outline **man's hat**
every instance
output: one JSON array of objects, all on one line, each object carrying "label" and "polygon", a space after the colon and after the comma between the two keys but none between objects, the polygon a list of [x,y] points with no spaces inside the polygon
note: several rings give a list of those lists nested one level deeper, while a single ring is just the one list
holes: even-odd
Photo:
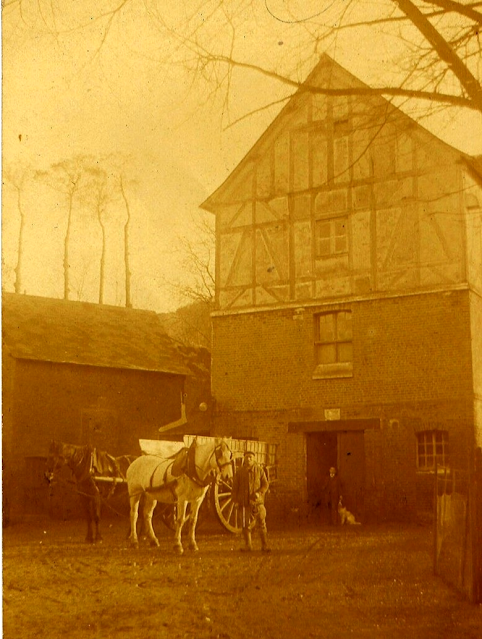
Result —
[{"label": "man's hat", "polygon": [[253,451],[247,450],[245,451],[244,452],[244,456],[246,457],[247,455],[251,455],[255,456],[255,453]]}]

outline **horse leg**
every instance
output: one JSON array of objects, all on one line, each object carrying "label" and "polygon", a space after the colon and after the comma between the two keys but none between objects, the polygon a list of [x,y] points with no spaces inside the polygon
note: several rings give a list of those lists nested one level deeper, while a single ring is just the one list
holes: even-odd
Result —
[{"label": "horse leg", "polygon": [[145,495],[145,501],[143,509],[143,515],[144,527],[147,535],[150,541],[151,546],[159,547],[159,542],[156,536],[152,525],[152,521],[153,513],[157,504],[157,500],[147,493]]},{"label": "horse leg", "polygon": [[177,504],[177,515],[175,525],[175,541],[174,550],[178,553],[176,554],[182,555],[184,551],[183,549],[181,536],[182,532],[182,529],[187,518],[186,515],[187,506],[188,502],[183,500],[179,500]]},{"label": "horse leg", "polygon": [[137,528],[137,524],[139,504],[141,496],[140,494],[136,494],[129,497],[130,504],[130,534],[128,538],[129,543],[133,546],[137,548],[138,546]]},{"label": "horse leg", "polygon": [[92,501],[90,496],[84,495],[82,498],[83,506],[87,524],[87,531],[85,541],[88,543],[93,543],[94,541],[92,522],[93,518],[92,513]]},{"label": "horse leg", "polygon": [[196,527],[198,516],[199,510],[203,500],[203,498],[201,498],[192,502],[191,503],[191,512],[188,525],[189,529],[188,535],[189,537],[189,548],[193,551],[198,551],[199,549],[196,542],[195,535]]},{"label": "horse leg", "polygon": [[102,502],[100,494],[95,494],[92,499],[93,516],[95,527],[95,536],[94,543],[102,543],[103,540],[100,531],[100,526],[101,512]]}]

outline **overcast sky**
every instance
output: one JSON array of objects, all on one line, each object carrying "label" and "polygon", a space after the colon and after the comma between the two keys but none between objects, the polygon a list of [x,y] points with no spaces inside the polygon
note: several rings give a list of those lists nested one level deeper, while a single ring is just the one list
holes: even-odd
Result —
[{"label": "overcast sky", "polygon": [[[179,41],[145,11],[155,1],[129,0],[107,30],[107,21],[95,20],[86,28],[90,17],[117,4],[112,0],[76,3],[69,0],[59,2],[24,0],[22,16],[15,1],[3,11],[3,159],[9,165],[22,162],[35,168],[47,169],[51,163],[81,154],[120,153],[131,156],[130,170],[137,185],[131,187],[133,221],[132,254],[134,305],[160,311],[171,310],[178,303],[166,283],[179,277],[175,245],[178,234],[191,233],[191,221],[199,205],[228,175],[268,125],[282,105],[263,110],[231,126],[239,118],[287,94],[287,89],[249,71],[235,74],[228,101],[210,86],[197,81],[183,63],[187,53],[178,51]],[[282,71],[309,72],[294,64],[301,40],[306,36],[306,23],[290,20],[285,8],[289,3],[292,11],[320,7],[320,2],[258,2],[237,24],[236,57],[269,64]],[[31,220],[25,242],[24,290],[30,294],[62,296],[61,249],[63,208],[42,190],[42,197],[31,189],[23,201]],[[390,78],[394,63],[403,53],[403,42],[373,30],[344,35],[329,43],[328,53],[355,75],[368,82],[380,81],[380,72]],[[444,140],[471,154],[482,154],[482,126],[479,114],[451,114],[423,121]],[[14,266],[18,234],[16,207],[13,191],[3,190],[3,256],[6,263]],[[167,27],[174,27],[183,19],[181,0],[162,0],[162,16],[168,16]],[[122,265],[111,261],[114,284],[109,288],[107,303],[117,303],[123,280]],[[221,38],[230,31],[220,17],[218,34],[213,27],[212,38]],[[13,276],[7,268],[3,285],[12,291]],[[373,10],[374,3],[359,2],[364,11]],[[78,231],[78,242],[89,242],[88,235]]]}]

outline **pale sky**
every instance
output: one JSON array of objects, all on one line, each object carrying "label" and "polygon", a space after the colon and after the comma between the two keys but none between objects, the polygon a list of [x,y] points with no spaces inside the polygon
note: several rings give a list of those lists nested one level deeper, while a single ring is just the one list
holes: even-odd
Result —
[{"label": "pale sky", "polygon": [[[197,215],[198,206],[227,176],[270,123],[282,105],[261,111],[230,127],[231,122],[287,94],[286,88],[250,71],[235,73],[228,100],[194,78],[180,61],[186,56],[170,31],[160,27],[158,14],[146,15],[146,7],[155,7],[156,1],[128,0],[106,34],[106,22],[97,20],[88,28],[80,28],[93,14],[117,4],[112,0],[99,1],[39,0],[44,12],[40,16],[37,0],[23,0],[23,19],[14,0],[3,12],[3,161],[10,165],[21,162],[37,169],[47,169],[50,164],[80,154],[129,154],[132,177],[138,184],[131,190],[133,222],[132,247],[133,290],[135,306],[160,311],[172,310],[177,303],[165,281],[176,281],[180,275],[175,248],[177,235],[191,233],[193,216]],[[311,23],[290,20],[286,8],[290,6],[292,16],[321,6],[319,2],[274,2],[260,2],[237,18],[235,56],[292,74],[298,67],[299,45]],[[62,296],[61,253],[63,205],[44,189],[31,188],[25,193],[24,205],[29,221],[25,242],[24,288],[28,294]],[[329,43],[328,53],[364,82],[374,82],[393,68],[393,60],[403,56],[403,42],[372,30],[341,34]],[[470,112],[442,115],[422,122],[446,141],[471,154],[482,154],[482,116]],[[14,267],[18,233],[18,218],[14,193],[4,188],[2,218],[4,263]],[[117,303],[123,281],[122,265],[111,258],[108,303]],[[182,16],[182,0],[164,0],[158,3],[171,28]],[[213,42],[229,42],[230,28],[220,20],[211,27]],[[89,244],[89,229],[77,229],[76,241]],[[7,268],[4,274],[4,288],[12,290],[13,277]],[[359,2],[364,11],[373,10],[374,3]],[[307,64],[299,72],[306,74],[311,69]],[[340,0],[333,0],[331,10],[335,10]],[[206,23],[200,14],[199,29]],[[61,6],[67,11],[51,11]]]}]

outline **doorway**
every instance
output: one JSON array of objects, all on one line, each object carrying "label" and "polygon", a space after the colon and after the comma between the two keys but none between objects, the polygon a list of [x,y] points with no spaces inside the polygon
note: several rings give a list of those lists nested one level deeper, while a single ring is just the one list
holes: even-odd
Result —
[{"label": "doorway", "polygon": [[320,517],[324,520],[328,514],[324,512],[324,506],[323,485],[328,473],[328,469],[332,466],[337,466],[337,451],[338,449],[336,432],[314,432],[306,434],[307,452],[307,489],[309,509],[311,514],[315,517]]},{"label": "doorway", "polygon": [[342,492],[345,506],[357,517],[363,517],[364,508],[365,462],[364,430],[352,431],[306,432],[307,470],[307,492],[310,511],[312,515],[328,521],[329,515],[325,502],[323,491],[323,486],[331,466],[336,467],[342,484]]}]

